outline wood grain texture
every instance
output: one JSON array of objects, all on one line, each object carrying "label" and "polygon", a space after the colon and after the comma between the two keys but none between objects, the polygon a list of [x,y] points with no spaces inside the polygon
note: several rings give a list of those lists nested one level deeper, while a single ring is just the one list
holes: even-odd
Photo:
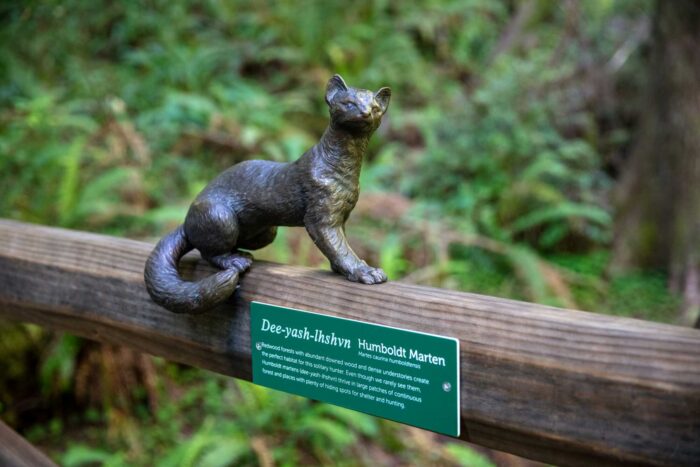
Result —
[{"label": "wood grain texture", "polygon": [[49,458],[3,422],[0,420],[0,466],[7,467],[56,467],[56,464]]},{"label": "wood grain texture", "polygon": [[[0,220],[0,316],[63,330],[95,340],[119,344],[179,362],[244,379],[251,378],[249,304],[252,300],[459,338],[461,345],[461,406],[463,438],[477,444],[560,465],[700,465],[700,331],[692,329],[538,305],[466,293],[395,283],[370,286],[355,284],[327,271],[257,262],[245,276],[233,300],[207,314],[195,316],[175,315],[153,304],[145,291],[142,275],[150,244],[98,235]],[[194,278],[210,274],[213,270],[195,255],[188,255],[182,263],[183,276]]]}]

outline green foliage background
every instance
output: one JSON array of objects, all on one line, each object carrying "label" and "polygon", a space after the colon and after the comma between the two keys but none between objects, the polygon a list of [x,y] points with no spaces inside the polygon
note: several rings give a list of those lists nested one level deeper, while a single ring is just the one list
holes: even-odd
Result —
[{"label": "green foliage background", "polygon": [[[317,141],[328,120],[322,92],[331,73],[341,73],[349,84],[372,89],[389,84],[394,92],[390,109],[370,146],[362,177],[362,199],[347,228],[354,246],[393,279],[659,320],[671,320],[678,300],[666,292],[664,277],[649,271],[611,279],[605,276],[612,222],[610,189],[615,183],[616,161],[625,156],[639,109],[644,44],[616,69],[610,60],[650,13],[647,2],[598,0],[587,2],[462,0],[401,1],[126,1],[26,1],[0,7],[0,217],[153,240],[182,221],[189,201],[222,169],[247,158],[292,161]],[[3,325],[2,360],[13,361],[0,383],[1,412],[66,465],[100,464],[189,465],[344,463],[372,464],[379,457],[411,462],[489,464],[475,452],[373,418],[279,394],[155,360],[132,357],[133,384],[102,385],[97,399],[77,397],[82,368],[104,368],[111,351],[97,351],[74,337],[56,337],[33,327]],[[284,228],[275,244],[256,255],[260,258],[318,266],[326,264],[302,232]],[[40,390],[42,410],[64,403],[72,410],[23,411],[17,401]],[[23,383],[34,370],[43,375],[35,385]]]}]

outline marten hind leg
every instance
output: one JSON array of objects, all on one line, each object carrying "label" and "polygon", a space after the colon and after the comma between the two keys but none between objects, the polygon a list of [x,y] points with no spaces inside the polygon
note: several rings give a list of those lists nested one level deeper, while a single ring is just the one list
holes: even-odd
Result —
[{"label": "marten hind leg", "polygon": [[237,243],[240,233],[240,226],[235,212],[225,206],[205,200],[201,200],[192,204],[185,220],[185,231],[188,241],[199,250],[203,258],[216,267],[222,269],[235,269],[242,272],[248,269],[252,262],[252,255],[237,250]]},{"label": "marten hind leg", "polygon": [[264,247],[270,244],[275,238],[277,234],[277,226],[271,226],[247,238],[239,238],[238,247],[248,250],[256,250]]}]

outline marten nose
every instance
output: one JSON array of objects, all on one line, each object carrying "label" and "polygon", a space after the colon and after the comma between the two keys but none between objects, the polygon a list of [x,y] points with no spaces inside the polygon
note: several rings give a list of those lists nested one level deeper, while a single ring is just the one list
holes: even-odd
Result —
[{"label": "marten nose", "polygon": [[364,108],[363,108],[361,112],[361,116],[364,118],[366,118],[370,116],[372,112],[372,109],[368,107]]}]

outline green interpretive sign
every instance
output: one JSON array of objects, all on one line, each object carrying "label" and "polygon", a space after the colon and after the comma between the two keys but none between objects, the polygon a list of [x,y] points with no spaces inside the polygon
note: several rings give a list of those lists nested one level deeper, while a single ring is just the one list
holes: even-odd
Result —
[{"label": "green interpretive sign", "polygon": [[253,382],[257,384],[452,436],[460,436],[459,383],[459,341],[456,339],[260,303],[254,301],[251,306],[251,348],[253,368]]}]

